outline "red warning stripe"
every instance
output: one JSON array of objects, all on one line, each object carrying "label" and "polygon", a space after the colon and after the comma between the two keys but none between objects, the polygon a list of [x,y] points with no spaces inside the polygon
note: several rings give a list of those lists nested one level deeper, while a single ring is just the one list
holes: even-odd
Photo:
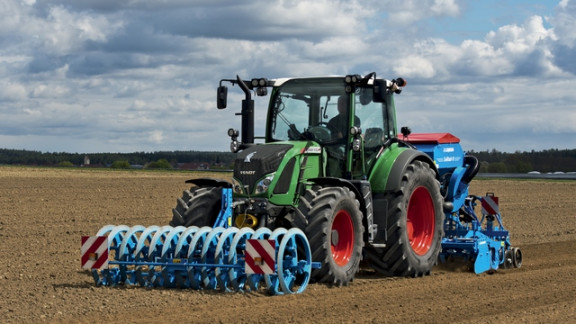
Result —
[{"label": "red warning stripe", "polygon": [[482,197],[482,204],[481,202],[482,207],[482,211],[484,215],[494,215],[499,214],[499,210],[498,197],[492,196],[484,196],[486,197]]},{"label": "red warning stripe", "polygon": [[[251,239],[247,240],[246,253],[246,273],[265,274],[269,274],[274,273],[275,267],[275,240],[257,240]],[[255,260],[260,259],[261,263]]]},{"label": "red warning stripe", "polygon": [[[104,266],[108,263],[108,244],[106,236],[82,236],[82,249],[81,262],[82,268],[87,268],[98,269]],[[93,259],[94,256],[97,259]]]},{"label": "red warning stripe", "polygon": [[[269,254],[270,249],[271,248],[267,249],[262,245],[264,244],[255,244],[253,246],[256,251],[263,260],[263,263],[269,265],[274,265],[275,260],[274,262],[273,255]],[[268,240],[264,241],[267,242],[272,249],[273,251],[275,247],[275,241],[273,240]]]}]

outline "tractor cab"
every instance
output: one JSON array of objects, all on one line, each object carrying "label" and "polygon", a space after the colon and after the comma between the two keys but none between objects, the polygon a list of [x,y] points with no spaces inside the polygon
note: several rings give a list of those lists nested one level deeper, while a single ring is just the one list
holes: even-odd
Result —
[{"label": "tractor cab", "polygon": [[[250,82],[242,81],[248,90],[253,90],[258,95],[268,94],[267,87],[272,87],[269,104],[265,137],[265,143],[304,141],[312,141],[320,145],[323,155],[322,176],[350,179],[366,179],[367,174],[384,143],[396,137],[397,132],[395,118],[395,111],[392,93],[400,91],[399,87],[404,86],[406,82],[401,79],[390,81],[377,79],[374,72],[363,78],[357,75],[341,77],[301,78],[269,80],[263,79],[255,79]],[[251,145],[243,140],[241,144],[237,142],[238,131],[231,130],[228,134],[232,136],[232,150],[239,150]],[[243,120],[243,134],[248,141],[252,138],[250,126],[253,121]],[[244,102],[242,116],[249,118],[249,110],[254,108],[248,97]],[[240,79],[234,81],[244,89]],[[220,87],[218,94],[225,93]]]}]

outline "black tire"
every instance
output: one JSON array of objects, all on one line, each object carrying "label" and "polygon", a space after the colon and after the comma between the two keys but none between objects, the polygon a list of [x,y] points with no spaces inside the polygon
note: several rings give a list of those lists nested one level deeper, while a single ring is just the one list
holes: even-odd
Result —
[{"label": "black tire", "polygon": [[173,217],[169,224],[172,226],[199,226],[212,226],[215,222],[221,208],[222,192],[222,187],[193,187],[189,190],[184,190],[182,198],[177,198],[177,203],[175,208],[173,208]]},{"label": "black tire", "polygon": [[523,258],[522,253],[520,249],[516,247],[512,249],[512,263],[515,268],[519,268],[522,266]]},{"label": "black tire", "polygon": [[418,161],[414,161],[407,167],[402,179],[400,189],[395,193],[388,195],[387,232],[386,248],[367,248],[367,255],[373,268],[380,273],[389,276],[406,276],[417,277],[429,274],[433,266],[437,263],[438,255],[441,249],[441,241],[443,234],[443,219],[442,200],[439,184],[435,173],[428,164]]},{"label": "black tire", "polygon": [[359,203],[354,194],[350,189],[343,187],[324,187],[316,186],[307,190],[304,195],[300,198],[299,209],[302,214],[306,216],[307,222],[292,225],[303,230],[309,240],[313,262],[321,262],[321,268],[312,270],[311,281],[332,284],[338,286],[347,285],[354,277],[359,268],[362,257],[363,241],[363,233],[362,214],[359,208]]}]

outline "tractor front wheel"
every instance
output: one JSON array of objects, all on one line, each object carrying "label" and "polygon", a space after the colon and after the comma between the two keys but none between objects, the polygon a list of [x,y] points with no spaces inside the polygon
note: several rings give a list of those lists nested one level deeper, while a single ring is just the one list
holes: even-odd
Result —
[{"label": "tractor front wheel", "polygon": [[348,284],[354,277],[359,268],[362,257],[363,239],[363,233],[362,214],[359,208],[359,203],[354,194],[350,189],[343,187],[324,187],[316,186],[308,190],[300,199],[299,209],[302,215],[306,216],[307,223],[303,224],[293,224],[305,232],[310,244],[313,262],[321,262],[321,267],[312,271],[312,280],[339,286]]},{"label": "tractor front wheel", "polygon": [[388,195],[387,230],[386,248],[367,248],[367,254],[374,269],[382,274],[390,276],[410,276],[415,277],[427,275],[436,263],[441,247],[441,241],[443,233],[443,222],[442,199],[439,185],[434,172],[429,165],[420,161],[413,161],[405,170],[399,190]]},{"label": "tractor front wheel", "polygon": [[186,226],[184,227],[195,226],[201,227],[204,226],[212,226],[216,220],[221,207],[222,191],[222,187],[193,187],[189,190],[185,190],[182,197],[177,199],[177,203],[175,208],[173,208],[173,217],[169,224],[172,226]]}]

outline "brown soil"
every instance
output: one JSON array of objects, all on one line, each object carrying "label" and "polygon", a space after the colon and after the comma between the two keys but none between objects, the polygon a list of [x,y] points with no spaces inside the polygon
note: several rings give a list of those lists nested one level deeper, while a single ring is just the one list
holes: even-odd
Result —
[{"label": "brown soil", "polygon": [[183,181],[197,176],[192,173],[117,172],[71,169],[72,170],[0,167],[0,323],[67,322],[259,322],[263,323],[296,322],[332,323],[337,322],[444,322],[504,322],[508,323],[541,322],[571,322],[576,316],[576,240],[576,181],[475,180],[470,191],[480,195],[490,191],[499,196],[504,223],[510,231],[513,245],[521,247],[524,255],[523,268],[478,275],[468,272],[436,269],[431,275],[423,278],[383,278],[369,271],[361,272],[348,287],[334,288],[312,283],[303,294],[271,297],[260,293],[224,293],[171,289],[120,288],[96,287],[88,273],[80,269],[80,236],[93,235],[105,224],[163,225],[168,223],[175,200],[187,186]]}]

